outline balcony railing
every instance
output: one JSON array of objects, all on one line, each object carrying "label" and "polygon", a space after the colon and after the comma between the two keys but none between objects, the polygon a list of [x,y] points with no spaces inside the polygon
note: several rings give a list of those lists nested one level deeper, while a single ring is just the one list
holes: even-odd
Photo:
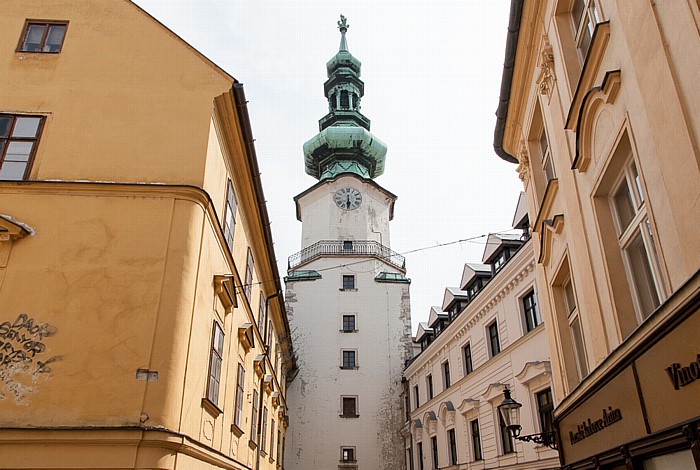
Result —
[{"label": "balcony railing", "polygon": [[405,271],[405,258],[387,247],[375,241],[320,241],[287,258],[288,260],[288,269],[291,270],[297,267],[322,256],[346,256],[350,257],[367,256],[375,257],[384,261],[400,270]]}]

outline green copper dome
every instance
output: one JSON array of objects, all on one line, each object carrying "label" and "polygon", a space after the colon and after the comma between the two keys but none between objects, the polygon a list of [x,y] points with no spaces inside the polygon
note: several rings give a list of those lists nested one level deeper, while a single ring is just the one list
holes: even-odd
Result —
[{"label": "green copper dome", "polygon": [[383,173],[385,156],[387,150],[386,145],[370,133],[370,120],[360,112],[360,100],[364,93],[364,83],[360,80],[361,64],[347,49],[346,33],[349,26],[345,18],[342,14],[338,26],[342,36],[338,53],[326,63],[328,78],[324,85],[324,93],[329,103],[329,113],[319,120],[319,134],[304,144],[304,149],[306,172],[317,179],[324,180],[345,173],[353,173],[365,178],[373,178]]}]

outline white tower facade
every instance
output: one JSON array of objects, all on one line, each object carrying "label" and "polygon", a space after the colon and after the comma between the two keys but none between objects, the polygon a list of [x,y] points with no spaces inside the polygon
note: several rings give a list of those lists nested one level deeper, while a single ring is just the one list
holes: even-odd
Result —
[{"label": "white tower facade", "polygon": [[320,120],[321,132],[304,146],[307,172],[318,178],[319,182],[295,198],[298,219],[303,223],[301,251],[290,257],[286,288],[286,305],[300,371],[288,386],[289,426],[285,448],[285,468],[292,470],[333,469],[395,470],[404,466],[400,429],[405,421],[401,398],[402,388],[401,379],[405,361],[411,357],[410,282],[406,277],[404,258],[390,250],[389,226],[396,197],[372,180],[383,171],[386,146],[369,133],[369,120],[358,111],[364,85],[359,79],[360,64],[347,50],[345,39],[347,25],[343,17],[339,23],[342,36],[340,51],[328,64],[328,80],[325,87],[330,113]]}]

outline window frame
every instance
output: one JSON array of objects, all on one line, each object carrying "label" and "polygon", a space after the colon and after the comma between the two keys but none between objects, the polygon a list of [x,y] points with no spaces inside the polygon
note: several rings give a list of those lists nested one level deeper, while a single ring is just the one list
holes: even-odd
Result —
[{"label": "window frame", "polygon": [[430,400],[434,397],[433,380],[432,374],[428,374],[426,377],[426,381],[427,393],[428,400]]},{"label": "window frame", "polygon": [[537,309],[537,301],[534,288],[528,291],[527,293],[520,297],[520,304],[522,308],[525,330],[526,334],[537,328],[542,322],[542,320]]},{"label": "window frame", "polygon": [[478,418],[470,421],[470,435],[472,443],[472,449],[473,461],[478,461],[483,460],[483,454],[481,446],[481,439],[480,435],[479,422]]},{"label": "window frame", "polygon": [[352,333],[357,332],[357,319],[355,314],[342,314],[342,320],[341,331],[344,333]]},{"label": "window frame", "polygon": [[[40,140],[43,132],[46,120],[46,116],[37,114],[17,114],[0,112],[0,118],[5,118],[9,117],[11,120],[8,129],[7,136],[0,136],[0,175],[1,173],[3,164],[6,163],[7,152],[12,142],[30,142],[32,147],[27,157],[26,164],[21,179],[0,179],[0,181],[28,181],[35,159]],[[12,136],[15,131],[18,119],[29,119],[31,118],[38,118],[39,120],[34,137]],[[18,161],[12,160],[13,163],[23,162]]]},{"label": "window frame", "polygon": [[455,430],[456,429],[452,428],[447,430],[448,449],[449,463],[451,465],[457,465],[457,454],[456,435]]},{"label": "window frame", "polygon": [[[596,25],[602,21],[600,11],[600,7],[595,0],[581,0],[582,6],[580,17],[576,20],[573,8],[578,0],[571,1],[571,8],[568,13],[569,20],[571,25],[574,44],[581,69],[585,63],[586,58],[591,45]],[[584,38],[587,38],[587,45],[583,47]]]},{"label": "window frame", "polygon": [[[16,50],[17,53],[61,54],[64,45],[68,30],[69,21],[65,20],[42,20],[26,19]],[[39,50],[34,51],[24,49],[31,25],[39,26],[43,26],[46,28],[43,33],[41,41],[39,44]],[[49,35],[50,26],[64,26],[65,28],[57,51],[47,51],[43,50],[46,46],[46,41]]]},{"label": "window frame", "polygon": [[244,289],[245,297],[250,305],[251,299],[252,289],[254,270],[255,263],[251,248],[249,246],[247,250],[246,271],[246,275]]},{"label": "window frame", "polygon": [[423,451],[423,449],[422,442],[417,442],[417,449],[419,466],[419,470],[424,470]]},{"label": "window frame", "polygon": [[268,453],[270,460],[274,460],[273,451],[275,447],[275,430],[276,430],[274,418],[271,418],[270,423],[270,442],[269,453]]},{"label": "window frame", "polygon": [[223,366],[223,354],[225,335],[223,330],[216,320],[213,323],[211,339],[207,386],[205,398],[215,405],[218,405],[219,392],[221,383],[221,373]]},{"label": "window frame", "polygon": [[437,436],[433,436],[429,439],[431,440],[431,450],[433,469],[439,469],[439,452],[437,440]]},{"label": "window frame", "polygon": [[[500,341],[500,333],[498,330],[498,320],[494,319],[492,322],[486,325],[486,329],[488,341],[488,346],[490,358],[497,356],[502,351]],[[494,331],[495,333],[495,346],[494,343]]]},{"label": "window frame", "polygon": [[578,374],[579,382],[581,382],[590,372],[588,365],[586,348],[582,325],[578,307],[578,301],[576,297],[576,288],[570,273],[562,283],[561,287],[569,331],[576,369]]},{"label": "window frame", "polygon": [[238,205],[234,187],[231,179],[228,177],[226,188],[223,225],[224,238],[231,253],[233,253],[233,245],[235,230],[237,209]]},{"label": "window frame", "polygon": [[239,362],[237,372],[237,379],[235,401],[234,417],[233,422],[240,430],[241,428],[241,424],[243,408],[243,402],[245,393],[244,389],[245,381],[245,370],[242,363]]},{"label": "window frame", "polygon": [[342,277],[342,286],[341,290],[344,291],[356,290],[356,282],[355,275],[349,274],[343,274]]},{"label": "window frame", "polygon": [[[534,392],[535,403],[537,411],[538,419],[541,433],[554,432],[554,427],[553,423],[554,419],[553,415],[554,405],[551,387],[547,387],[547,388]],[[548,396],[548,403],[542,404],[540,400],[541,396]]]},{"label": "window frame", "polygon": [[253,393],[252,411],[251,422],[251,432],[250,441],[257,444],[257,425],[258,416],[259,408],[258,410],[259,403],[258,405],[259,399],[258,390],[254,388]]},{"label": "window frame", "polygon": [[260,447],[261,451],[266,451],[267,437],[267,426],[268,408],[264,404],[263,411],[261,427],[261,440]]},{"label": "window frame", "polygon": [[497,409],[494,410],[497,417],[498,434],[500,435],[501,455],[505,455],[510,454],[515,452],[515,447],[513,439],[504,422],[501,414]]},{"label": "window frame", "polygon": [[420,403],[419,388],[417,384],[415,384],[413,388],[414,392],[414,410],[419,408],[420,407]]},{"label": "window frame", "polygon": [[342,369],[349,370],[358,369],[357,362],[357,350],[347,349],[342,349],[341,352],[341,364],[340,368]]},{"label": "window frame", "polygon": [[353,446],[341,446],[340,462],[345,463],[353,463],[357,461],[356,459],[355,452],[356,448]]},{"label": "window frame", "polygon": [[472,373],[474,369],[473,364],[473,354],[471,350],[471,342],[469,341],[462,347],[463,365],[464,373],[464,377]]},{"label": "window frame", "polygon": [[[341,398],[341,412],[340,417],[345,418],[355,418],[359,417],[358,402],[359,401],[357,396],[343,395]],[[352,409],[353,413],[346,412],[346,400],[348,404],[353,403]],[[348,407],[347,411],[351,411]]]},{"label": "window frame", "polygon": [[446,390],[452,385],[451,380],[451,379],[449,360],[447,360],[443,362],[441,366],[443,375],[443,380],[444,390]]}]

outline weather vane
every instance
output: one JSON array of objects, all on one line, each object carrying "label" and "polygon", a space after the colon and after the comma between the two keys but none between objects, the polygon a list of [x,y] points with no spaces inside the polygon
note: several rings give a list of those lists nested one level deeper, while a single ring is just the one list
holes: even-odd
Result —
[{"label": "weather vane", "polygon": [[349,24],[347,24],[347,20],[345,16],[341,14],[340,17],[340,21],[338,21],[338,27],[341,33],[344,34],[346,33],[349,27]]}]

